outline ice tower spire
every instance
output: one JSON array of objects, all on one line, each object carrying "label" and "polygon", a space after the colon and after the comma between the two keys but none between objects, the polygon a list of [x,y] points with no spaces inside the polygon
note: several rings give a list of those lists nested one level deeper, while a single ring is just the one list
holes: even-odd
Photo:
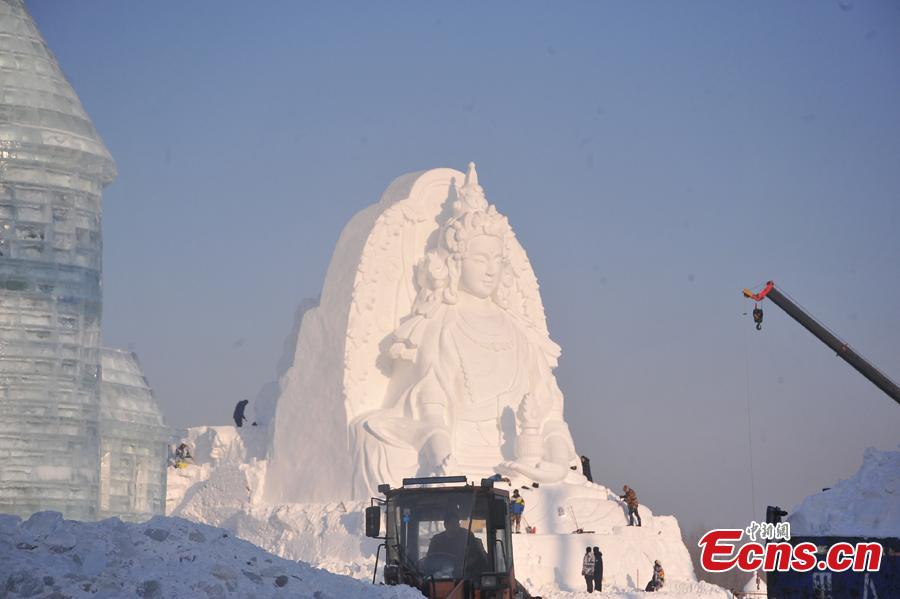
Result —
[{"label": "ice tower spire", "polygon": [[35,511],[53,509],[73,519],[90,520],[97,517],[100,464],[99,448],[101,279],[101,192],[117,173],[110,155],[21,0],[0,0],[0,62],[5,65],[0,80],[0,376],[4,417],[0,433],[0,512],[26,516]]}]

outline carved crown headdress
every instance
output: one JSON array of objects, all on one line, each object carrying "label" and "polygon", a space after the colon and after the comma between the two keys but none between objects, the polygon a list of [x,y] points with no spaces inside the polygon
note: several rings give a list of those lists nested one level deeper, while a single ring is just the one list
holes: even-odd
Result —
[{"label": "carved crown headdress", "polygon": [[482,210],[487,210],[489,206],[485,196],[483,188],[478,184],[478,176],[475,163],[469,162],[464,184],[459,191],[457,199],[453,202],[453,215],[458,218],[467,212]]},{"label": "carved crown headdress", "polygon": [[491,235],[499,237],[504,241],[504,250],[506,254],[506,240],[513,235],[507,218],[499,213],[494,205],[488,204],[483,188],[478,184],[478,177],[474,162],[470,162],[463,186],[457,192],[454,185],[451,189],[451,200],[455,192],[456,197],[452,202],[452,217],[445,222],[441,228],[441,240],[445,247],[441,248],[454,254],[465,253],[467,241],[477,235]]}]

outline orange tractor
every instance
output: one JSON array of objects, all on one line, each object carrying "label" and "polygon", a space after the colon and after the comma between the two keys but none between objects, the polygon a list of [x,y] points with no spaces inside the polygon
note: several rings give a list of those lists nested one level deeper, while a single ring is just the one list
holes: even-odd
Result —
[{"label": "orange tractor", "polygon": [[[468,483],[465,476],[404,479],[402,488],[392,489],[386,484],[378,486],[385,499],[373,498],[371,507],[366,509],[366,536],[383,540],[376,555],[375,576],[382,547],[386,549],[383,573],[384,583],[390,585],[405,584],[416,588],[430,599],[539,599],[529,594],[515,578],[511,535],[508,492],[494,487],[492,479],[485,479],[478,485]],[[382,537],[382,512],[386,523],[386,531]]]}]

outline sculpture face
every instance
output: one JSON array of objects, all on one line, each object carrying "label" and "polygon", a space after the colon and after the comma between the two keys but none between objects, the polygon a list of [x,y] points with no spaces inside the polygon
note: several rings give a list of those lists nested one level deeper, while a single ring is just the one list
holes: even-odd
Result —
[{"label": "sculpture face", "polygon": [[503,264],[503,247],[501,239],[495,236],[485,235],[477,235],[468,242],[467,249],[462,259],[459,286],[460,290],[482,299],[491,297],[498,288]]}]

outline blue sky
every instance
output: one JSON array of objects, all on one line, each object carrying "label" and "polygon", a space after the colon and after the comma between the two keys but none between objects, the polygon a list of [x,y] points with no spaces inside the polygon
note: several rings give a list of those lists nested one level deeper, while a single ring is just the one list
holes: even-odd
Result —
[{"label": "blue sky", "polygon": [[[900,440],[899,407],[769,303],[763,332],[755,332],[739,290],[771,278],[896,381],[900,377],[900,5],[895,2],[490,3],[146,2],[31,0],[28,7],[118,164],[119,176],[104,195],[104,337],[107,344],[136,350],[172,426],[227,423],[234,403],[272,380],[298,302],[317,295],[342,225],[402,173],[475,161],[488,196],[510,220],[539,277],[552,336],[564,348],[558,375],[576,445],[592,459],[595,476],[614,489],[627,482],[653,510],[680,515],[685,525],[741,525],[775,502],[787,506],[855,471],[867,446],[894,448]],[[754,487],[751,498],[749,441],[753,441]]]}]

